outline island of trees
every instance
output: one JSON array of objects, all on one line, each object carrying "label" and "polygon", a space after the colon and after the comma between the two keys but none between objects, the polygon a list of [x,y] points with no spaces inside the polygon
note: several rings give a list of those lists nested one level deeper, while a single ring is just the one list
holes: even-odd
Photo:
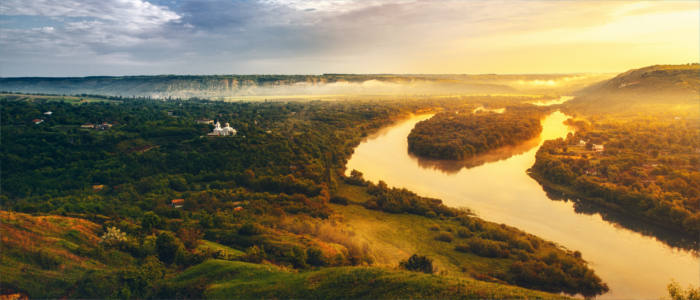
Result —
[{"label": "island of trees", "polygon": [[515,145],[538,136],[542,129],[540,122],[543,110],[537,108],[525,106],[513,106],[507,108],[501,113],[486,111],[473,112],[447,111],[441,112],[429,119],[418,123],[408,136],[409,151],[419,156],[436,159],[461,160],[504,146]]}]

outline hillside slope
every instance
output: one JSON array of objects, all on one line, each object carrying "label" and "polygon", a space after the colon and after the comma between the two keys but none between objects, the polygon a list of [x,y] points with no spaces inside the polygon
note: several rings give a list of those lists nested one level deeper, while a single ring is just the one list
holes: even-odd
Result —
[{"label": "hillside slope", "polygon": [[459,279],[412,272],[370,267],[336,267],[297,273],[286,271],[275,266],[218,260],[210,260],[185,271],[160,287],[158,297],[169,298],[202,296],[215,299],[232,298],[252,299],[259,298],[345,299],[394,299],[417,298],[471,299],[567,299],[562,296],[538,291],[463,278]]},{"label": "hillside slope", "polygon": [[55,216],[32,216],[28,214],[0,211],[0,235],[2,239],[0,245],[0,272],[2,276],[0,283],[4,292],[10,291],[27,293],[30,297],[55,298],[63,296],[66,288],[77,282],[84,273],[91,270],[98,270],[106,268],[105,264],[87,255],[98,246],[99,238],[95,233],[102,227],[97,224],[83,219]]},{"label": "hillside slope", "polygon": [[576,92],[576,98],[563,105],[567,111],[586,113],[631,112],[646,112],[681,111],[693,108],[697,109],[700,101],[700,65],[696,63],[683,65],[658,65],[627,71],[609,80],[601,82]]}]

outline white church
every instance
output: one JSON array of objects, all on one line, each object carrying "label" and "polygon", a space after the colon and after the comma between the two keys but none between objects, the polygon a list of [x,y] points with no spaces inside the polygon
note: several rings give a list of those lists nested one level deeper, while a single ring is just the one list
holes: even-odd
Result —
[{"label": "white church", "polygon": [[215,127],[212,132],[208,133],[208,136],[235,136],[237,133],[236,129],[230,127],[229,123],[225,123],[225,127],[222,128],[220,122],[217,121],[215,124]]}]

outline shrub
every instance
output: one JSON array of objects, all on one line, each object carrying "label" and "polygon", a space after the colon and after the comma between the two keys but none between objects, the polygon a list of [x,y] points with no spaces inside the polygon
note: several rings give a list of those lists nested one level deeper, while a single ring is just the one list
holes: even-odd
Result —
[{"label": "shrub", "polygon": [[254,224],[250,223],[245,223],[238,229],[238,233],[242,235],[250,236],[255,235],[262,233],[262,231],[259,227]]},{"label": "shrub", "polygon": [[61,263],[60,258],[44,250],[39,251],[34,253],[33,258],[39,266],[43,269],[55,269],[59,267]]},{"label": "shrub", "polygon": [[348,205],[349,201],[347,198],[340,196],[334,196],[330,198],[330,202],[336,204],[344,205]]},{"label": "shrub", "polygon": [[503,243],[489,240],[485,240],[480,238],[473,238],[468,241],[469,249],[472,252],[480,256],[487,257],[492,257],[496,258],[498,257],[503,258],[508,257],[510,253],[507,248],[503,247]]},{"label": "shrub", "polygon": [[470,252],[470,246],[466,244],[459,244],[455,246],[455,250],[461,252],[465,253]]},{"label": "shrub", "polygon": [[322,266],[326,265],[326,263],[325,259],[321,250],[315,247],[311,247],[306,249],[306,254],[307,258],[306,260],[307,264],[311,265],[312,266]]},{"label": "shrub", "polygon": [[246,254],[241,258],[245,261],[251,262],[254,263],[260,263],[265,259],[266,255],[264,250],[256,245],[253,246],[246,249]]},{"label": "shrub", "polygon": [[467,238],[473,236],[473,233],[470,231],[464,228],[459,228],[457,231],[458,236],[462,238]]},{"label": "shrub", "polygon": [[411,271],[417,271],[425,273],[432,274],[435,270],[432,263],[432,260],[424,256],[422,256],[415,254],[408,259],[400,262],[399,265],[400,268]]},{"label": "shrub", "polygon": [[452,242],[453,238],[453,236],[451,233],[445,232],[440,232],[435,238],[436,240],[446,242]]}]

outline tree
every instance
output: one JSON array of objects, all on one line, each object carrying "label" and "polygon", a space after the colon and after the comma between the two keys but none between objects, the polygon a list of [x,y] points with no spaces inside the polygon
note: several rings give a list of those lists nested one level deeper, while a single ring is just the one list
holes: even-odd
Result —
[{"label": "tree", "polygon": [[203,236],[202,231],[195,228],[186,228],[182,227],[178,232],[178,236],[184,245],[188,249],[194,249],[198,247]]},{"label": "tree", "polygon": [[163,232],[158,235],[156,241],[156,249],[159,259],[167,264],[170,264],[174,262],[178,254],[182,249],[183,245],[172,233],[168,232]]},{"label": "tree", "polygon": [[694,288],[690,285],[687,289],[683,289],[680,284],[672,280],[667,286],[668,293],[672,300],[700,300],[700,288]]},{"label": "tree", "polygon": [[160,226],[161,225],[161,221],[160,217],[150,210],[149,212],[146,212],[142,218],[141,223],[142,228],[145,232],[149,233],[154,229]]},{"label": "tree", "polygon": [[432,263],[432,259],[430,259],[425,256],[421,256],[417,254],[413,254],[410,258],[399,263],[399,267],[411,271],[417,271],[432,274],[435,270]]},{"label": "tree", "polygon": [[107,230],[101,238],[103,243],[110,245],[114,245],[128,241],[127,240],[127,238],[126,233],[121,232],[118,228],[117,228],[113,226],[107,229]]}]

